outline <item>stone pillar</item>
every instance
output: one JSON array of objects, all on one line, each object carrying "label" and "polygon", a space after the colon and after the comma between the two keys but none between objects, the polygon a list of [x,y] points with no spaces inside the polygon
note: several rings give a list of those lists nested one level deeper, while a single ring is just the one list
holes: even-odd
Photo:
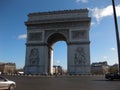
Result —
[{"label": "stone pillar", "polygon": [[71,30],[70,30],[69,34],[70,38],[69,36],[68,49],[68,73],[71,74],[90,74],[90,50],[89,43],[90,45],[89,36],[89,30],[84,30],[80,29],[82,30],[78,29],[78,30],[73,29]]},{"label": "stone pillar", "polygon": [[26,74],[47,74],[48,70],[48,46],[46,45],[42,46],[38,45],[34,46],[35,45],[29,46],[28,44],[26,51],[27,55],[26,53],[26,57],[25,68],[24,69]]},{"label": "stone pillar", "polygon": [[68,73],[71,74],[90,74],[90,56],[89,45],[83,44],[85,45],[80,45],[76,44],[78,45],[73,44],[69,44],[71,45],[68,45]]}]

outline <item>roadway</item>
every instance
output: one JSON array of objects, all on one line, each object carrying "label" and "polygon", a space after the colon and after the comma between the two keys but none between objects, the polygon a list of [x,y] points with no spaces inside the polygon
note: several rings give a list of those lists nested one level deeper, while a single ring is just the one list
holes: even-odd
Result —
[{"label": "roadway", "polygon": [[104,76],[100,75],[94,76],[87,75],[85,76],[56,76],[58,77],[52,76],[4,76],[11,80],[15,81],[17,85],[17,86],[16,90],[120,90],[120,80],[118,80],[110,81],[105,79]]}]

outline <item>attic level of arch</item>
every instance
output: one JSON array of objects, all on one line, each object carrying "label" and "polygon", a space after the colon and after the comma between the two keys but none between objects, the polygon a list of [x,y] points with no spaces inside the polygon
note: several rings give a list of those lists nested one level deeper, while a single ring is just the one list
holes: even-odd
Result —
[{"label": "attic level of arch", "polygon": [[[69,28],[73,27],[71,28],[75,27],[75,28],[79,27],[83,28],[81,27],[90,27],[90,20],[92,19],[88,18],[90,19],[84,20],[78,21],[80,20],[76,21],[66,21],[66,22],[62,20],[62,22],[54,22],[54,21],[50,23],[49,24],[46,20],[47,23],[43,23],[44,22],[42,21],[38,22],[36,21],[29,22],[29,21],[24,23],[26,24],[28,30],[35,29],[46,29],[50,28],[48,29],[53,28],[65,28],[63,29],[68,28]],[[89,30],[89,28],[86,29]],[[43,22],[41,23],[39,22]]]}]

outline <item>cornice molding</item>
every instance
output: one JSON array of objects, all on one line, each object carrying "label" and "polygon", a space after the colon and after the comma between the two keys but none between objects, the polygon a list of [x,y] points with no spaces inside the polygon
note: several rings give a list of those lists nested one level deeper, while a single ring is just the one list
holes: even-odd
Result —
[{"label": "cornice molding", "polygon": [[35,15],[49,15],[52,14],[50,15],[55,14],[59,14],[72,13],[78,13],[82,12],[80,13],[87,12],[88,14],[88,9],[76,9],[72,10],[62,10],[54,11],[42,12],[37,12],[28,14],[28,16]]}]

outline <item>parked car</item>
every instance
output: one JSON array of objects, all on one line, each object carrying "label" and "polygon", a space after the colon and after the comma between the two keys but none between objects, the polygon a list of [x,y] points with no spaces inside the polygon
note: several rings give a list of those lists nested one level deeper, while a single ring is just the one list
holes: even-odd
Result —
[{"label": "parked car", "polygon": [[8,89],[9,90],[15,90],[16,86],[16,83],[13,81],[8,80],[8,79],[1,76],[0,77],[0,90]]},{"label": "parked car", "polygon": [[118,73],[109,73],[105,74],[105,78],[110,80],[119,79],[120,79],[120,73],[116,72]]}]

